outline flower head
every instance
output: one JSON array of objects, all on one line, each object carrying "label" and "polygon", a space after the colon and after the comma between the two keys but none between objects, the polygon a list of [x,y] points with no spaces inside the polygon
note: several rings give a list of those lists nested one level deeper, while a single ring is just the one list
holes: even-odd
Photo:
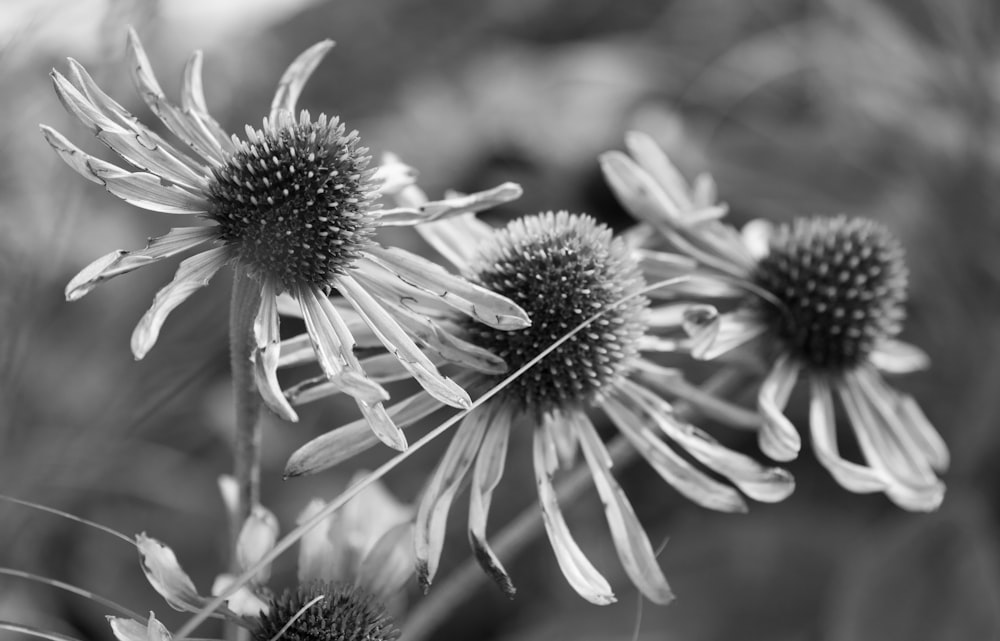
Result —
[{"label": "flower head", "polygon": [[[801,446],[801,436],[783,413],[799,377],[807,377],[810,397],[810,431],[816,456],[842,486],[854,492],[883,492],[898,505],[911,510],[934,510],[943,499],[944,485],[936,474],[948,468],[948,449],[913,398],[890,387],[881,374],[906,373],[926,366],[929,360],[921,350],[897,339],[905,314],[907,272],[900,244],[884,226],[866,219],[842,217],[800,219],[777,227],[763,221],[752,221],[739,232],[715,215],[726,210],[710,201],[697,202],[666,156],[647,136],[633,132],[626,140],[633,157],[611,151],[601,159],[608,182],[627,209],[658,231],[671,250],[681,252],[696,263],[693,280],[709,286],[703,292],[717,303],[685,306],[683,326],[691,338],[676,345],[699,359],[712,359],[740,351],[764,362],[769,369],[758,394],[759,442],[763,452],[778,461],[795,459]],[[867,465],[842,458],[836,437],[835,398],[840,400]]]},{"label": "flower head", "polygon": [[[497,231],[468,215],[421,227],[422,235],[471,279],[512,298],[532,315],[532,327],[507,333],[491,332],[453,318],[466,329],[461,338],[504,357],[507,367],[499,373],[467,368],[455,376],[472,391],[484,392],[585,321],[593,321],[461,421],[417,508],[415,537],[419,579],[427,586],[435,575],[443,548],[447,515],[463,480],[471,475],[469,537],[477,560],[508,594],[514,593],[512,582],[485,537],[492,493],[501,480],[509,441],[521,427],[532,426],[533,463],[546,530],[561,569],[572,587],[587,600],[602,605],[616,600],[610,586],[577,545],[559,507],[552,477],[571,466],[581,450],[602,501],[616,551],[631,580],[649,600],[662,604],[673,598],[648,538],[631,505],[612,474],[610,455],[588,413],[592,407],[600,408],[663,478],[698,504],[724,511],[746,510],[740,492],[692,465],[664,439],[664,435],[702,464],[725,477],[751,498],[766,501],[780,500],[791,492],[795,483],[785,471],[766,467],[721,445],[704,432],[678,418],[670,404],[644,384],[644,379],[670,377],[672,372],[644,358],[641,353],[650,345],[648,332],[665,320],[648,313],[639,266],[626,243],[589,217],[561,212],[524,217]],[[289,474],[306,474],[334,465],[373,443],[359,421],[318,437],[294,453],[285,470]],[[400,424],[409,424],[433,413],[441,405],[422,392],[388,409]]]},{"label": "flower head", "polygon": [[[295,421],[295,413],[282,394],[276,375],[279,353],[277,296],[287,292],[302,310],[310,343],[329,382],[356,398],[363,411],[394,447],[405,448],[405,441],[388,423],[381,402],[389,398],[385,390],[365,373],[353,352],[355,341],[346,323],[326,296],[335,289],[415,379],[446,405],[468,407],[468,394],[436,369],[414,344],[412,335],[421,329],[418,323],[403,326],[386,310],[398,281],[416,282],[432,295],[430,305],[463,310],[496,328],[519,328],[529,324],[523,312],[508,300],[468,285],[442,269],[427,273],[417,257],[401,249],[382,247],[374,237],[380,227],[418,224],[468,211],[478,211],[520,196],[519,186],[509,183],[472,195],[423,203],[418,207],[383,208],[381,199],[411,184],[414,171],[393,158],[374,168],[366,147],[337,118],[296,113],[296,103],[305,83],[333,43],[322,41],[302,53],[283,73],[267,117],[260,128],[246,127],[245,138],[230,137],[208,113],[201,80],[201,53],[194,54],[185,70],[181,106],[172,104],[159,86],[138,37],[130,30],[127,51],[133,82],[148,107],[183,144],[178,146],[148,128],[102,91],[81,65],[70,59],[68,75],[53,70],[55,91],[69,112],[128,164],[122,167],[87,154],[51,127],[41,126],[46,140],[73,169],[125,201],[148,210],[200,217],[203,225],[176,227],[138,251],[116,250],[94,261],[68,283],[66,297],[75,301],[110,278],[197,248],[199,252],[182,261],[173,282],[162,288],[132,334],[132,351],[141,359],[155,343],[168,314],[227,265],[255,283],[260,295],[253,322],[255,376],[263,399],[281,416]],[[439,292],[465,291],[447,297]]]},{"label": "flower head", "polygon": [[[412,508],[399,502],[377,480],[310,530],[301,539],[296,586],[276,595],[267,585],[271,573],[270,564],[259,564],[276,545],[279,522],[267,508],[257,504],[242,524],[235,549],[236,568],[240,574],[261,565],[251,581],[235,590],[227,599],[222,615],[250,629],[256,640],[267,641],[281,631],[295,639],[394,640],[399,634],[386,611],[386,604],[413,574],[412,531]],[[136,537],[142,568],[150,584],[174,609],[196,613],[211,601],[201,595],[168,546],[142,533]],[[169,641],[169,635],[152,615],[147,623],[112,617],[112,627],[120,641]],[[235,479],[222,477],[219,484],[230,514],[234,514],[236,494]],[[300,513],[299,524],[316,518],[326,504],[315,499]],[[221,573],[214,582],[212,593],[218,595],[229,589],[237,577]]]}]

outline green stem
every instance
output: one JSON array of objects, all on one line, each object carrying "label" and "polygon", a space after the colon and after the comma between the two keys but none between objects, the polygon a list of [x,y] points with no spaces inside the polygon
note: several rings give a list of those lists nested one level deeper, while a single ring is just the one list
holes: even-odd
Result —
[{"label": "green stem", "polygon": [[[455,611],[481,587],[486,584],[486,576],[477,562],[470,558],[448,576],[446,580],[432,589],[409,614],[402,626],[402,634],[399,641],[424,641]],[[533,503],[508,523],[491,541],[495,554],[511,560],[543,531],[543,523],[537,503]],[[578,498],[591,484],[591,475],[588,465],[578,465],[559,483],[556,491],[560,505],[567,505]],[[738,388],[743,376],[732,369],[726,369],[708,380],[700,389],[705,393],[722,394]],[[638,457],[638,453],[623,435],[618,435],[607,444],[614,467],[626,467]],[[695,411],[690,404],[676,403],[676,412],[682,419],[691,420]]]},{"label": "green stem", "polygon": [[260,465],[262,432],[259,422],[261,400],[254,379],[251,357],[253,346],[253,326],[260,302],[260,285],[240,270],[235,270],[230,311],[230,353],[236,415],[236,426],[234,446],[234,472],[239,490],[235,518],[231,524],[231,540],[235,552],[235,542],[242,524],[260,499]]}]

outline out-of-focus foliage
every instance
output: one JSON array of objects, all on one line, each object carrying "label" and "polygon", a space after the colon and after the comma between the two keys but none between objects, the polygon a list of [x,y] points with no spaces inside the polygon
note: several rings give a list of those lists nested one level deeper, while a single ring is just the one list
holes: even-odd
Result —
[{"label": "out-of-focus foliage", "polygon": [[[230,132],[260,121],[283,66],[309,44],[330,36],[339,43],[301,97],[302,107],[342,115],[375,151],[393,150],[419,169],[428,191],[483,188],[504,179],[521,181],[526,196],[492,220],[549,209],[585,211],[620,228],[628,222],[599,178],[596,154],[621,146],[624,130],[639,127],[656,136],[686,172],[712,171],[737,221],[845,211],[882,220],[904,239],[912,274],[910,316],[904,337],[930,351],[933,369],[894,383],[916,396],[955,454],[944,509],[930,516],[902,514],[881,497],[847,495],[807,455],[791,466],[800,488],[785,504],[755,506],[749,516],[715,515],[683,502],[642,466],[618,472],[653,540],[670,540],[660,556],[679,600],[667,608],[644,607],[638,639],[985,639],[1000,636],[1000,561],[997,556],[1000,423],[1000,198],[1000,12],[991,0],[766,0],[580,1],[340,0],[302,5],[241,31],[205,24],[181,37],[173,14],[155,2],[94,2],[87,49],[36,40],[32,24],[56,24],[72,15],[51,2],[0,50],[0,327],[0,491],[78,513],[130,533],[145,530],[175,548],[203,592],[225,562],[225,521],[214,478],[228,470],[231,412],[225,331],[229,284],[220,278],[172,317],[157,348],[140,364],[130,358],[127,335],[173,267],[154,267],[109,284],[70,306],[61,289],[78,268],[110,249],[135,247],[167,228],[170,217],[129,208],[60,164],[35,129],[39,121],[79,134],[51,92],[46,72],[64,56],[78,56],[110,93],[151,123],[123,68],[124,23],[140,28],[168,94],[176,91],[189,46],[205,48],[208,105]],[[544,544],[506,562],[521,595],[509,603],[489,584],[459,605],[437,639],[633,639],[636,598],[618,583],[622,603],[598,610],[571,594]],[[18,507],[0,504],[1,564],[70,581],[176,624],[138,572],[135,551],[102,534]],[[279,480],[286,455],[313,435],[352,418],[350,403],[306,406],[299,426],[270,421],[265,436],[264,500],[287,526],[311,496],[333,497],[356,467],[370,467],[388,456],[376,450],[347,468],[304,480]],[[103,609],[77,598],[0,576],[0,615],[86,637],[108,638]],[[490,524],[496,529],[534,500],[527,443],[516,435]],[[419,453],[386,480],[408,500],[442,451],[440,442]],[[455,514],[441,577],[468,556],[462,514]],[[603,572],[616,568],[609,543],[595,531],[581,542]],[[595,499],[567,509],[576,526],[602,518]],[[290,580],[293,561],[286,559],[277,580]],[[793,398],[792,408],[804,422],[807,409]]]}]

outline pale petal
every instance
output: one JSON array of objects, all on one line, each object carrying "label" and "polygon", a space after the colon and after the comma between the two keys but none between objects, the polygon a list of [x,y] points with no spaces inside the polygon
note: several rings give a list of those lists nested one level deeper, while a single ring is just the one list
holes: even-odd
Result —
[{"label": "pale petal", "polygon": [[[235,613],[245,617],[257,617],[269,610],[268,604],[255,594],[248,586],[244,585],[236,589],[225,601],[227,607]],[[213,597],[220,595],[229,589],[235,582],[237,577],[230,574],[220,574],[213,583],[212,590]]]},{"label": "pale petal", "polygon": [[645,413],[635,400],[626,394],[604,398],[601,406],[622,433],[639,453],[662,478],[684,496],[704,508],[725,512],[747,512],[746,503],[735,489],[712,478],[694,467],[658,437],[651,422],[655,423],[659,417]]},{"label": "pale petal", "polygon": [[[244,522],[236,541],[236,559],[240,569],[244,571],[255,565],[274,548],[277,539],[279,528],[277,518],[270,510],[258,504],[253,506],[250,514]],[[271,569],[268,563],[254,575],[254,580],[260,583],[266,583],[270,576]]]},{"label": "pale petal", "polygon": [[[339,513],[337,528],[342,531],[345,543],[358,551],[360,557],[370,554],[376,541],[400,524],[411,521],[414,511],[411,505],[399,501],[380,479],[369,484],[356,496],[346,503]],[[370,474],[367,470],[359,470],[352,475],[349,485],[353,486],[367,479]]]},{"label": "pale petal", "polygon": [[494,233],[493,228],[481,221],[473,213],[466,213],[444,220],[420,225],[415,230],[439,253],[460,270],[466,269],[476,258],[479,244],[489,239]]},{"label": "pale petal", "polygon": [[621,382],[621,389],[631,395],[656,422],[666,435],[680,445],[694,458],[712,470],[727,478],[749,497],[762,502],[776,502],[786,499],[795,489],[795,481],[791,474],[781,468],[765,467],[749,457],[725,447],[704,431],[677,418],[670,405],[645,388],[626,380]]},{"label": "pale petal", "polygon": [[635,361],[637,378],[651,387],[678,399],[681,399],[699,409],[703,415],[733,426],[758,429],[762,421],[758,413],[711,394],[685,380],[682,373],[677,369],[664,367],[644,358],[640,358]]},{"label": "pale petal", "polygon": [[471,407],[471,400],[466,392],[450,379],[440,374],[435,366],[420,350],[395,319],[356,280],[342,273],[335,279],[335,284],[345,297],[363,317],[388,350],[395,354],[403,365],[428,392],[443,402],[454,407],[465,408]]},{"label": "pale petal", "polygon": [[673,203],[675,208],[680,211],[687,211],[695,208],[690,196],[690,188],[688,183],[656,142],[647,134],[637,131],[628,131],[625,136],[626,148],[638,164],[653,180],[662,190],[664,195]]},{"label": "pale petal", "polygon": [[357,584],[368,592],[384,599],[394,594],[402,588],[415,571],[416,559],[413,546],[414,526],[409,522],[404,522],[393,527],[379,538],[370,551],[364,558],[359,569]]},{"label": "pale petal", "polygon": [[185,214],[206,213],[209,208],[207,198],[203,195],[197,195],[179,186],[164,182],[158,177],[142,171],[133,172],[129,171],[85,153],[56,131],[42,124],[41,130],[48,143],[67,164],[87,179],[102,185],[111,193],[121,199],[138,207],[148,210],[174,214]]},{"label": "pale petal", "polygon": [[401,206],[408,206],[422,203],[427,200],[422,191],[414,185],[417,174],[416,170],[402,161],[394,153],[385,153],[382,157],[381,163],[376,169],[372,177],[373,182],[379,185],[379,191],[382,195],[393,196]]},{"label": "pale petal", "polygon": [[310,340],[320,365],[329,380],[341,390],[357,399],[369,402],[375,402],[389,398],[388,392],[378,384],[368,379],[356,365],[357,360],[353,353],[353,339],[336,310],[323,293],[310,286],[297,289],[296,297],[299,301]]},{"label": "pale petal", "polygon": [[770,252],[770,242],[775,230],[774,224],[768,220],[760,219],[754,219],[745,224],[741,231],[741,236],[744,244],[754,259],[760,260],[766,257]]},{"label": "pale petal", "polygon": [[719,314],[709,305],[691,305],[685,313],[685,330],[692,337],[691,353],[694,358],[701,360],[713,360],[754,339],[765,333],[768,328],[753,311],[741,310]]},{"label": "pale petal", "polygon": [[180,611],[197,612],[210,601],[199,595],[190,577],[182,570],[178,561],[172,550],[162,543],[143,534],[138,534],[135,539],[140,556],[140,564],[149,583],[167,602],[173,608]]},{"label": "pale petal", "polygon": [[507,572],[487,541],[486,534],[487,522],[493,493],[502,477],[506,460],[512,418],[510,408],[500,407],[495,409],[490,420],[490,426],[484,438],[479,455],[476,459],[470,491],[469,526],[469,539],[476,559],[489,577],[495,581],[508,598],[513,598],[516,591]]},{"label": "pale petal", "polygon": [[[313,581],[331,581],[346,575],[352,560],[352,553],[344,546],[335,546],[331,539],[331,528],[335,522],[335,515],[330,516],[305,532],[299,542],[298,569],[297,579],[300,584],[307,584]],[[297,518],[297,525],[301,525],[313,519],[326,508],[326,503],[319,499],[312,499]]]},{"label": "pale petal", "polygon": [[239,486],[234,476],[226,474],[218,476],[217,481],[223,503],[225,507],[229,522],[235,524],[238,518]]},{"label": "pale petal", "polygon": [[113,633],[119,641],[170,641],[172,636],[165,626],[155,618],[154,614],[151,610],[147,624],[145,623],[121,617],[107,616],[108,620]]},{"label": "pale petal", "polygon": [[376,226],[413,226],[444,219],[452,216],[483,211],[517,199],[524,192],[518,183],[507,182],[490,189],[466,195],[456,195],[439,200],[426,202],[413,207],[404,207],[382,210],[375,221]]},{"label": "pale petal", "polygon": [[507,330],[521,329],[530,325],[530,319],[524,310],[508,299],[457,276],[451,274],[435,263],[399,248],[385,248],[376,246],[369,249],[368,256],[372,262],[389,271],[405,284],[439,297],[442,302],[496,329]]},{"label": "pale petal", "polygon": [[892,374],[903,374],[925,369],[930,366],[930,358],[925,352],[915,345],[894,339],[883,339],[876,342],[873,350],[869,356],[870,361],[881,371]]},{"label": "pale petal", "polygon": [[628,156],[622,152],[612,151],[601,154],[599,159],[604,178],[620,203],[638,220],[660,226],[663,220],[678,221],[682,212],[677,202],[668,195],[656,181]]},{"label": "pale petal", "polygon": [[173,228],[165,235],[150,239],[146,247],[140,250],[116,250],[94,261],[73,278],[66,287],[65,293],[67,301],[75,301],[87,294],[98,285],[114,277],[157,262],[163,259],[182,253],[218,236],[218,229],[214,226]]},{"label": "pale petal", "polygon": [[575,415],[580,445],[605,509],[605,514],[619,558],[632,581],[647,599],[662,606],[673,600],[674,596],[659,566],[655,553],[644,529],[639,522],[627,497],[610,472],[610,456],[592,424],[582,411]]},{"label": "pale petal", "polygon": [[202,79],[202,54],[200,50],[193,53],[184,69],[184,83],[182,93],[182,108],[184,112],[197,120],[203,128],[212,136],[225,153],[233,153],[236,149],[236,145],[214,118],[209,114],[204,94]]},{"label": "pale petal", "polygon": [[447,517],[454,499],[466,474],[474,461],[488,426],[489,412],[481,407],[471,412],[462,420],[420,501],[416,516],[414,544],[416,554],[418,579],[427,591],[437,571],[445,537]]},{"label": "pale petal", "polygon": [[270,278],[265,278],[262,284],[259,309],[254,321],[253,327],[255,350],[253,359],[255,379],[258,391],[265,403],[280,417],[295,423],[299,418],[285,397],[276,376],[280,354],[280,336],[275,285]]},{"label": "pale petal", "polygon": [[763,423],[758,434],[758,442],[762,452],[774,460],[787,461],[795,459],[801,448],[801,438],[795,427],[783,413],[798,377],[799,366],[793,363],[789,357],[781,355],[761,385],[758,395],[758,409],[763,419]]},{"label": "pale petal", "polygon": [[299,55],[285,70],[280,80],[272,101],[269,120],[274,121],[281,111],[294,114],[298,99],[304,86],[325,55],[335,45],[332,40],[326,39],[312,46]]},{"label": "pale petal", "polygon": [[151,306],[140,320],[132,334],[131,347],[136,360],[142,359],[155,343],[163,324],[170,312],[199,289],[205,286],[218,270],[229,260],[229,249],[224,246],[208,250],[191,257],[181,262],[174,279],[157,293]]},{"label": "pale petal", "polygon": [[[315,473],[336,465],[376,445],[379,439],[374,435],[366,419],[359,419],[314,438],[293,453],[286,464],[284,472],[286,477],[292,477]],[[398,427],[404,428],[442,408],[438,401],[425,392],[420,392],[388,408],[387,412]]]},{"label": "pale petal", "polygon": [[614,603],[616,599],[607,581],[590,562],[571,535],[559,507],[547,460],[545,439],[541,430],[536,430],[534,434],[533,449],[533,459],[540,506],[546,532],[560,568],[568,583],[581,597],[596,605],[605,605]]},{"label": "pale petal", "polygon": [[888,484],[878,470],[845,460],[840,455],[837,439],[833,399],[829,384],[822,376],[812,375],[810,379],[811,388],[810,411],[810,428],[813,448],[818,460],[827,468],[838,484],[852,492],[860,493],[881,492],[887,490]]},{"label": "pale petal", "polygon": [[673,278],[690,274],[698,267],[697,261],[690,257],[679,254],[645,249],[640,249],[636,251],[643,271],[649,281],[655,280]]}]

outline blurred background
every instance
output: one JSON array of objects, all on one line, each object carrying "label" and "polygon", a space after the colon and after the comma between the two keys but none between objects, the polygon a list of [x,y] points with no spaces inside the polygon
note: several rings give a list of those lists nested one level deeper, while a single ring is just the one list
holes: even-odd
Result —
[{"label": "blurred background", "polygon": [[[637,127],[655,136],[687,174],[712,171],[736,221],[843,212],[880,219],[902,238],[912,272],[909,320],[903,337],[930,352],[934,368],[893,382],[916,396],[953,451],[946,502],[937,514],[906,514],[880,496],[853,496],[834,484],[808,451],[791,466],[800,486],[789,500],[738,516],[714,514],[686,502],[641,464],[617,472],[656,546],[670,538],[660,558],[678,599],[671,606],[641,608],[611,549],[598,500],[591,493],[566,510],[580,542],[617,589],[619,604],[600,609],[585,603],[565,584],[544,538],[505,562],[520,592],[511,602],[483,579],[435,633],[437,639],[861,641],[1000,638],[1000,465],[1000,252],[1000,9],[993,0],[480,0],[300,0],[279,3],[262,0],[1,0],[0,13],[0,492],[69,511],[132,534],[143,531],[171,545],[203,593],[226,564],[226,525],[215,479],[231,467],[232,409],[226,338],[229,284],[223,273],[170,316],[157,347],[139,364],[129,354],[129,334],[156,292],[174,274],[175,260],[131,274],[70,305],[62,296],[65,283],[88,262],[116,248],[135,248],[169,228],[168,217],[127,206],[64,166],[39,135],[38,122],[50,124],[93,154],[107,152],[62,110],[46,74],[70,56],[84,63],[104,89],[149,124],[156,122],[131,88],[123,56],[126,25],[136,26],[167,94],[177,98],[184,61],[194,48],[205,50],[205,83],[210,110],[230,132],[261,122],[282,69],[304,48],[328,36],[338,42],[302,94],[300,107],[342,116],[376,154],[389,149],[417,168],[428,193],[477,189],[514,179],[526,188],[521,201],[488,215],[493,222],[553,208],[589,213],[619,229],[629,223],[599,176],[597,154],[622,147],[623,132]],[[0,565],[67,581],[178,625],[182,620],[145,584],[133,548],[103,533],[5,502],[0,505]],[[327,402],[305,407],[300,425],[267,421],[263,497],[288,530],[310,497],[335,497],[355,469],[375,466],[389,457],[382,449],[315,478],[281,481],[286,456],[309,438],[353,418],[349,405]],[[110,638],[102,606],[19,578],[0,577],[0,617],[88,639]],[[494,532],[535,500],[526,433],[517,434],[490,521]],[[385,479],[400,497],[411,501],[445,445],[434,442]],[[439,582],[469,557],[459,500]],[[275,584],[292,580],[295,558],[281,559]],[[801,425],[806,418],[803,398],[794,397],[790,411]],[[411,610],[424,598],[413,585],[408,596]],[[392,239],[423,251],[412,234]],[[745,435],[725,437],[754,451]]]}]

